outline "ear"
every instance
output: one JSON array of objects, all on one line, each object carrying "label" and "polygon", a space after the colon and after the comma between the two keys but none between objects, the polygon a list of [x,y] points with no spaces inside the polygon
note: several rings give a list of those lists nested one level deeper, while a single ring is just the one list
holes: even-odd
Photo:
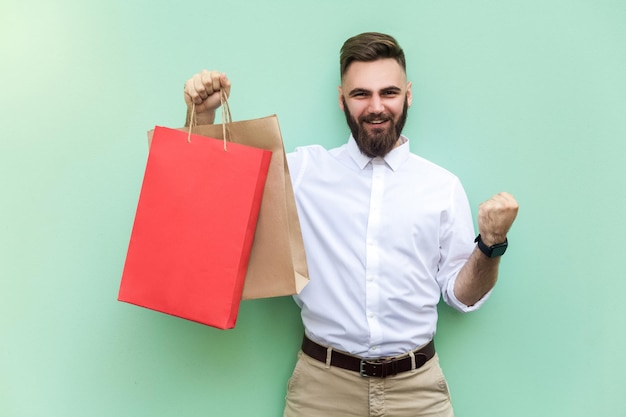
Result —
[{"label": "ear", "polygon": [[411,106],[412,100],[412,82],[408,82],[407,85],[407,102],[409,107]]},{"label": "ear", "polygon": [[339,86],[337,87],[338,91],[338,98],[339,106],[341,111],[345,111],[344,108],[342,97],[343,97],[343,91],[341,86]]}]

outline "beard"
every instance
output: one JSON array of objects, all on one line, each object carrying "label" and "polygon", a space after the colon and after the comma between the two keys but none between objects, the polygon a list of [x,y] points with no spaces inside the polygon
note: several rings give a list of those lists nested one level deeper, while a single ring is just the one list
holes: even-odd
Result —
[{"label": "beard", "polygon": [[[408,104],[408,99],[405,97],[403,109],[398,121],[394,123],[393,116],[387,113],[372,113],[359,117],[358,122],[349,111],[345,98],[342,98],[345,116],[348,125],[361,153],[371,158],[378,157],[383,157],[391,151],[396,145],[405,124],[407,116]],[[370,132],[365,128],[364,123],[368,123],[374,121],[391,121],[387,128],[375,128]]]}]

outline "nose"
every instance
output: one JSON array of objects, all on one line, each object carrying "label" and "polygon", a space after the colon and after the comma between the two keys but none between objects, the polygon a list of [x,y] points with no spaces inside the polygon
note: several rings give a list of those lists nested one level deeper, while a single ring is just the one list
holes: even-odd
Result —
[{"label": "nose", "polygon": [[383,101],[382,103],[381,97],[377,94],[373,94],[370,98],[370,100],[368,104],[368,111],[371,113],[382,113],[384,110]]}]

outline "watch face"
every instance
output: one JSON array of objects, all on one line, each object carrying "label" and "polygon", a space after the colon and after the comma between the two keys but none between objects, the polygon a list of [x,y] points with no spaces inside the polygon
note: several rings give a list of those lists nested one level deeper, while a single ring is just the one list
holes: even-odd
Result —
[{"label": "watch face", "polygon": [[491,246],[492,250],[491,257],[498,257],[503,255],[506,251],[507,247],[507,243],[502,243],[502,244]]}]

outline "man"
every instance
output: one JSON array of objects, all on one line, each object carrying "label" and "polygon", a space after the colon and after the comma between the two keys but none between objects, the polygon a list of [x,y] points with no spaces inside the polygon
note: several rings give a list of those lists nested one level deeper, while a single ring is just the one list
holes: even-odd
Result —
[{"label": "man", "polygon": [[[497,280],[499,260],[506,248],[508,231],[517,215],[518,205],[511,195],[502,192],[479,206],[478,218],[479,236],[475,241],[472,218],[466,195],[456,176],[410,152],[408,140],[401,133],[412,98],[411,83],[407,81],[404,53],[393,37],[377,33],[365,33],[349,39],[343,45],[340,58],[341,84],[338,88],[339,106],[344,112],[352,134],[347,143],[329,152],[318,145],[303,147],[288,155],[289,163],[309,266],[311,282],[295,299],[300,307],[306,335],[293,375],[289,382],[285,411],[285,417],[412,416],[452,416],[453,412],[447,387],[432,341],[436,330],[437,304],[441,295],[446,303],[461,311],[475,311],[484,301]],[[220,101],[218,92],[223,89],[229,94],[231,83],[223,73],[204,71],[189,79],[185,86],[185,99],[189,110],[194,104],[198,123],[212,123]]]}]

